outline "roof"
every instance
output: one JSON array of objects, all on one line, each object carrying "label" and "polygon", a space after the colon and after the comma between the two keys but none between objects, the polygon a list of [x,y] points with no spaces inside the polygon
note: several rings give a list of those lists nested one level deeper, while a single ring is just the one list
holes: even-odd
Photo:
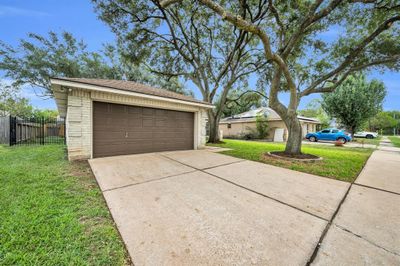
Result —
[{"label": "roof", "polygon": [[[275,120],[282,120],[280,116],[272,109],[268,107],[261,107],[256,109],[252,110],[229,117],[221,119],[220,123],[241,122],[254,122],[257,115],[265,115],[269,121]],[[320,122],[318,119],[301,116],[298,116],[298,119],[302,121],[306,121],[314,123],[318,123]]]},{"label": "roof", "polygon": [[193,98],[193,97],[177,93],[163,89],[157,88],[131,81],[119,80],[98,79],[80,78],[74,78],[56,77],[51,79],[52,81],[56,80],[72,82],[81,84],[97,86],[112,89],[137,93],[142,94],[167,98],[189,102],[202,104],[206,105],[213,106],[213,105],[207,102],[201,101]]}]

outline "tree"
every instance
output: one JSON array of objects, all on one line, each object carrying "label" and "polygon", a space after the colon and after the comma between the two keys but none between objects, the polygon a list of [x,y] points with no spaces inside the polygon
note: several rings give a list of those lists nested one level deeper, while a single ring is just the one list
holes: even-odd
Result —
[{"label": "tree", "polygon": [[330,119],[328,115],[324,110],[321,105],[321,100],[319,99],[315,99],[313,100],[307,104],[306,108],[302,110],[299,110],[298,113],[302,116],[314,118],[318,119],[320,123],[318,128],[324,128],[328,127],[330,123]]},{"label": "tree", "polygon": [[400,121],[396,120],[390,112],[382,112],[384,111],[380,112],[370,119],[369,124],[370,130],[376,131],[378,130],[388,132],[393,132],[393,128],[397,128],[400,123]]},{"label": "tree", "polygon": [[[326,93],[333,92],[350,74],[372,68],[389,69],[399,69],[400,63],[400,43],[398,42],[399,28],[397,23],[400,19],[399,11],[400,7],[395,1],[385,0],[380,1],[356,0],[343,1],[339,0],[294,1],[260,0],[220,1],[221,5],[213,0],[196,0],[224,21],[237,27],[242,30],[255,35],[261,40],[265,60],[269,63],[270,69],[266,68],[269,74],[264,75],[269,93],[269,106],[279,114],[289,131],[288,139],[285,150],[285,154],[300,154],[302,136],[300,123],[297,117],[297,108],[302,97],[315,93]],[[178,6],[183,9],[192,2],[184,0],[163,0],[160,5],[166,8],[172,6]],[[325,40],[320,37],[322,33],[335,29],[339,27],[342,32],[335,40]],[[283,91],[287,91],[290,97],[288,105],[284,105],[278,98],[278,94]],[[257,24],[251,19],[258,15]]]},{"label": "tree", "polygon": [[[217,108],[208,110],[208,122],[210,126],[209,142],[219,142],[219,136],[218,125],[226,104],[226,99],[230,91],[236,89],[247,86],[248,75],[260,69],[266,63],[258,58],[259,52],[258,41],[254,35],[218,20],[203,7],[195,2],[188,2],[183,6],[165,9],[160,5],[158,0],[149,1],[145,0],[132,1],[118,0],[93,0],[96,9],[102,20],[106,22],[117,35],[120,45],[124,47],[125,58],[133,62],[144,62],[153,72],[170,78],[178,77],[195,85],[201,93],[204,101],[215,104]],[[261,14],[252,17],[252,21],[256,22]]]},{"label": "tree", "polygon": [[182,93],[186,92],[177,80],[173,79],[167,82],[165,79],[155,76],[139,66],[125,62],[121,58],[118,49],[112,45],[108,44],[104,46],[104,51],[96,52],[89,52],[86,45],[83,41],[79,41],[70,33],[64,32],[59,35],[54,32],[50,31],[47,37],[32,33],[28,33],[28,38],[20,41],[19,45],[13,47],[0,41],[0,70],[5,71],[5,76],[13,80],[12,87],[17,88],[27,84],[42,89],[44,97],[52,96],[52,92],[50,86],[50,77],[76,77],[114,79],[121,79],[125,77],[129,80],[137,81]]},{"label": "tree", "polygon": [[20,116],[24,117],[32,115],[33,108],[30,104],[28,99],[20,96],[17,91],[10,86],[0,82],[0,115],[5,115]]},{"label": "tree", "polygon": [[384,99],[386,95],[386,90],[384,85],[381,81],[374,80],[367,82],[364,75],[358,75],[356,76],[350,76],[332,93],[323,95],[323,101],[322,106],[329,115],[336,118],[351,132],[352,136],[361,126],[364,123],[370,118],[377,114],[381,110]]},{"label": "tree", "polygon": [[57,118],[59,114],[57,110],[45,109],[34,109],[31,116],[34,118],[48,120],[53,120]]},{"label": "tree", "polygon": [[258,136],[260,139],[264,139],[268,134],[268,122],[267,118],[265,114],[260,115],[259,113],[256,117],[256,128],[258,135]]}]

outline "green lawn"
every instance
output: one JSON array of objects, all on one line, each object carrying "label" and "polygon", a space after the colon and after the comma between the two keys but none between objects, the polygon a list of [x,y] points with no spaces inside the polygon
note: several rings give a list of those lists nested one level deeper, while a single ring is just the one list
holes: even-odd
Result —
[{"label": "green lawn", "polygon": [[390,136],[388,137],[394,146],[399,147],[400,147],[400,137],[398,136]]},{"label": "green lawn", "polygon": [[354,138],[353,141],[357,143],[362,143],[366,144],[379,145],[379,144],[381,140],[382,136],[378,136],[378,137],[373,139],[359,138]]},{"label": "green lawn", "polygon": [[86,162],[70,163],[65,159],[65,147],[61,145],[48,145],[46,146],[26,146],[8,147],[0,146],[0,265],[125,265],[129,264],[128,256],[107,208],[101,193]]},{"label": "green lawn", "polygon": [[221,152],[224,154],[255,161],[257,161],[299,171],[351,182],[356,178],[363,167],[366,161],[372,153],[373,149],[354,148],[338,147],[322,145],[303,145],[302,152],[315,155],[325,158],[323,161],[310,163],[285,161],[263,156],[267,151],[279,151],[284,150],[285,144],[250,141],[231,140],[225,139],[223,144],[212,144],[212,146],[216,146],[233,149],[233,150]]}]

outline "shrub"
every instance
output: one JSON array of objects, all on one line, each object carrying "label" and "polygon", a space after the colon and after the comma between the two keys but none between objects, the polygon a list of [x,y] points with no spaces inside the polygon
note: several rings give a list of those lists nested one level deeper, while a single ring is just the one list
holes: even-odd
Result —
[{"label": "shrub", "polygon": [[256,118],[256,127],[257,133],[259,138],[262,139],[266,138],[268,135],[268,124],[267,117],[264,115],[257,115]]}]

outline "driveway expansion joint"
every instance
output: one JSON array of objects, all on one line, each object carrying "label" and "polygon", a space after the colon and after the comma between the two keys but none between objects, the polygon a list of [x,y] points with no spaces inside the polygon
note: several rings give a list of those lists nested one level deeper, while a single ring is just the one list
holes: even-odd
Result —
[{"label": "driveway expansion joint", "polygon": [[125,188],[137,185],[148,183],[174,177],[183,175],[191,173],[198,171],[197,169],[194,170],[178,174],[175,174],[162,177],[145,181],[141,182],[139,182],[122,186],[108,189],[101,191],[103,192],[107,192]]},{"label": "driveway expansion joint", "polygon": [[[327,219],[306,211],[297,207],[284,202],[280,200],[276,199],[272,197],[256,191],[226,179],[206,171],[204,170],[209,170],[215,168],[229,165],[245,161],[247,160],[242,160],[216,166],[202,169],[196,168],[192,166],[183,163],[171,158],[167,157],[165,157],[175,162],[181,163],[183,165],[194,168],[195,169],[206,174],[214,177],[241,188],[256,194],[275,201],[289,207],[293,208],[297,210],[315,217],[325,221],[329,221]],[[165,155],[160,155],[163,156]]]},{"label": "driveway expansion joint", "polygon": [[339,203],[334,213],[328,222],[320,237],[316,246],[311,256],[306,264],[307,266],[311,265],[317,256],[321,246],[330,228],[333,223],[333,221],[335,218],[341,207],[345,201],[354,183],[354,181],[353,181],[348,188],[342,199]]},{"label": "driveway expansion joint", "polygon": [[392,254],[400,257],[400,254],[396,252],[389,250],[388,249],[377,244],[366,238],[361,235],[357,234],[346,228],[338,224],[334,223],[333,224],[333,225],[340,229],[353,235],[367,242],[372,245],[385,251]]},{"label": "driveway expansion joint", "polygon": [[366,185],[358,183],[354,183],[354,185],[356,185],[362,187],[371,189],[376,190],[383,192],[394,194],[400,196],[400,193],[396,192],[383,189],[379,188]]},{"label": "driveway expansion joint", "polygon": [[208,170],[214,168],[220,167],[221,166],[225,166],[241,162],[246,161],[245,159],[240,159],[237,161],[232,162],[218,165],[212,167],[202,168],[198,168],[188,164],[186,164],[182,162],[175,159],[171,158],[166,155],[162,154],[159,154],[160,156],[170,160],[178,163],[183,165],[197,170],[200,171],[205,172],[202,170]]},{"label": "driveway expansion joint", "polygon": [[216,178],[224,181],[231,184],[239,187],[246,190],[256,194],[272,200],[284,205],[292,208],[304,213],[308,214],[312,216],[328,222],[328,220],[327,219],[312,213],[304,210],[292,205],[267,195],[251,189],[236,183],[221,177],[211,173],[202,171]]}]

